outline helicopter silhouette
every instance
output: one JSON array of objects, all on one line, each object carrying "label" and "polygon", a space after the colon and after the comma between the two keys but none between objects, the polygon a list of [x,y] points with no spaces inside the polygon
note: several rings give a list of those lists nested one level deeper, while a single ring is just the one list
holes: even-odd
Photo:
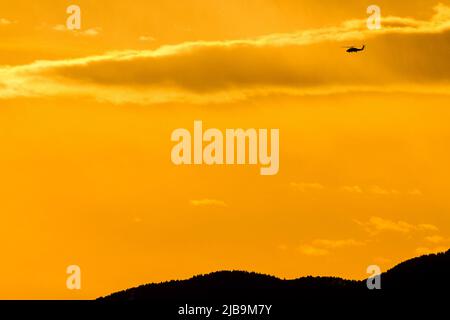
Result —
[{"label": "helicopter silhouette", "polygon": [[358,48],[353,46],[347,47],[343,47],[348,49],[346,51],[346,52],[351,53],[355,53],[361,51],[363,51],[365,49],[365,45],[364,45],[360,48]]}]

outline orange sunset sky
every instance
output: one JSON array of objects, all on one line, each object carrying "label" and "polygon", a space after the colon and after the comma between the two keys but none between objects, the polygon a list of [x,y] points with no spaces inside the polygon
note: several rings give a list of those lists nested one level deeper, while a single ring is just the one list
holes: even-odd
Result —
[{"label": "orange sunset sky", "polygon": [[[93,298],[144,283],[187,278],[193,275],[225,269],[256,271],[289,279],[309,275],[329,275],[355,279],[365,279],[367,265],[376,264],[385,270],[408,258],[450,248],[450,81],[450,1],[419,0],[413,1],[264,0],[64,1],[0,0],[0,299],[70,299]],[[171,132],[178,127],[192,130],[194,120],[202,120],[205,128],[280,128],[280,170],[276,176],[260,176],[258,166],[175,166],[171,161]],[[66,7],[75,3],[81,7],[81,31],[66,30]],[[82,290],[66,289],[66,267],[73,264],[81,266]],[[373,3],[381,7],[382,29],[373,31],[366,29],[367,7]],[[367,45],[365,52],[349,55],[342,47]]]}]

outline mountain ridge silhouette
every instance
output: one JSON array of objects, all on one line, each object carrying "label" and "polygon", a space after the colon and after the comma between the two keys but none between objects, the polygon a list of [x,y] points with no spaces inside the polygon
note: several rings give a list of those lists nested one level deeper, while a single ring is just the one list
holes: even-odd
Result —
[{"label": "mountain ridge silhouette", "polygon": [[369,297],[377,297],[382,293],[386,294],[429,295],[438,294],[450,286],[450,249],[445,252],[420,256],[402,262],[381,274],[381,290],[368,290],[365,280],[348,280],[337,277],[309,276],[288,280],[269,275],[244,271],[218,271],[207,274],[198,275],[185,280],[173,280],[157,283],[151,283],[113,293],[107,296],[98,298],[99,301],[116,302],[139,301],[166,302],[170,301],[193,302],[258,301],[285,301],[295,299],[313,300],[322,297],[333,297],[339,299],[359,299]]}]

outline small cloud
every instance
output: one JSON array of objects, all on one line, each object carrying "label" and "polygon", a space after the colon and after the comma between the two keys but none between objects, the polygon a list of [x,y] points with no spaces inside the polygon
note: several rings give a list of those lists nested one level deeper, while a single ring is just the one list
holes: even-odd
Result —
[{"label": "small cloud", "polygon": [[429,231],[436,231],[440,230],[434,225],[430,224],[419,224],[417,227],[418,230]]},{"label": "small cloud", "polygon": [[415,189],[408,191],[408,194],[411,195],[421,196],[422,194],[421,190],[417,189]]},{"label": "small cloud", "polygon": [[338,249],[348,247],[352,247],[365,245],[365,243],[361,241],[353,240],[355,239],[332,240],[328,239],[316,239],[311,242],[311,244],[305,244],[300,246],[299,249],[300,252],[306,255],[317,256],[323,256],[329,254],[331,249]]},{"label": "small cloud", "polygon": [[375,234],[382,232],[388,231],[402,233],[406,234],[415,231],[437,231],[438,229],[437,227],[431,224],[420,224],[414,225],[410,223],[403,221],[395,221],[375,216],[372,216],[368,222],[364,222],[356,221],[355,222],[363,227],[368,233]]},{"label": "small cloud", "polygon": [[143,220],[139,217],[134,217],[133,220],[134,223],[141,223],[142,221]]},{"label": "small cloud", "polygon": [[100,31],[101,33],[101,28],[98,27],[86,29],[87,30],[74,30],[68,29],[65,25],[59,24],[57,25],[56,25],[52,28],[54,31],[63,32],[70,32],[78,36],[78,35],[85,36],[93,37],[99,35]]},{"label": "small cloud", "polygon": [[362,241],[358,241],[353,239],[335,240],[321,239],[317,239],[313,241],[313,245],[319,246],[321,247],[330,249],[347,247],[356,246],[361,246],[366,244]]},{"label": "small cloud", "polygon": [[393,189],[389,190],[376,185],[369,187],[369,192],[373,194],[380,195],[385,195],[396,194],[400,193],[397,190]]},{"label": "small cloud", "polygon": [[363,193],[366,191],[371,194],[378,195],[395,195],[404,194],[418,196],[422,195],[422,192],[418,189],[414,189],[407,191],[402,190],[402,191],[395,189],[384,188],[380,186],[376,185],[369,186],[367,187],[363,187],[357,185],[353,186],[342,186],[339,190],[343,192],[354,193]]},{"label": "small cloud", "polygon": [[416,254],[421,255],[432,254],[437,253],[444,252],[448,250],[448,248],[443,246],[439,246],[437,247],[431,247],[433,248],[425,247],[419,247],[415,250],[416,252]]},{"label": "small cloud", "polygon": [[351,193],[363,193],[363,191],[360,186],[355,185],[357,186],[343,186],[339,189],[341,189],[341,191]]},{"label": "small cloud", "polygon": [[139,41],[146,42],[152,42],[156,40],[154,37],[144,35],[139,37]]},{"label": "small cloud", "polygon": [[55,25],[52,29],[56,31],[65,32],[63,31],[68,31],[67,27],[61,24],[57,24],[59,25]]},{"label": "small cloud", "polygon": [[306,192],[312,190],[322,190],[326,188],[321,184],[317,183],[306,183],[302,182],[298,183],[294,182],[291,182],[290,185],[293,188],[301,192]]},{"label": "small cloud", "polygon": [[16,21],[14,21],[4,18],[0,18],[0,25],[10,25],[16,23]]},{"label": "small cloud", "polygon": [[369,222],[363,222],[355,221],[360,225],[364,227],[367,232],[374,234],[384,231],[391,231],[403,233],[408,233],[412,229],[412,225],[402,221],[397,222],[379,217],[374,216],[369,219]]},{"label": "small cloud", "polygon": [[190,200],[190,204],[194,206],[211,206],[222,207],[226,207],[226,203],[225,202],[221,200],[211,199],[201,199],[199,200]]},{"label": "small cloud", "polygon": [[303,254],[311,256],[321,256],[328,255],[329,253],[329,251],[325,249],[318,248],[310,245],[303,245],[299,247],[299,251]]},{"label": "small cloud", "polygon": [[448,240],[443,237],[438,235],[431,235],[433,236],[429,236],[425,237],[425,240],[432,243],[437,244],[442,243],[447,241]]},{"label": "small cloud", "polygon": [[96,36],[101,32],[101,28],[97,28],[99,27],[95,28],[91,28],[81,32],[82,35],[89,36]]}]

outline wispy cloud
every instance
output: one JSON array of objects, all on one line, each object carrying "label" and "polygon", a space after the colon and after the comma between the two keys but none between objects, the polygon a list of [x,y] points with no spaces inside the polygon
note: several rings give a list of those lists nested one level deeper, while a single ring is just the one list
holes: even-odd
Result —
[{"label": "wispy cloud", "polygon": [[432,231],[430,232],[438,231],[438,229],[435,225],[429,224],[413,224],[403,221],[395,221],[375,216],[373,216],[366,222],[362,222],[355,220],[355,222],[361,226],[369,233],[373,235],[382,232],[396,232],[404,234],[410,233],[416,231]]},{"label": "wispy cloud", "polygon": [[414,190],[409,190],[407,193],[410,195],[420,196],[423,195],[422,191],[418,189],[412,189]]},{"label": "wispy cloud", "polygon": [[341,191],[351,193],[363,193],[363,191],[360,186],[356,186],[358,185],[354,186],[342,186],[340,189]]},{"label": "wispy cloud", "polygon": [[398,190],[394,189],[386,189],[376,185],[369,187],[369,192],[373,194],[380,195],[398,194],[399,193]]},{"label": "wispy cloud", "polygon": [[362,193],[376,195],[380,196],[399,195],[422,196],[422,191],[418,189],[406,190],[401,190],[389,188],[382,187],[377,185],[367,186],[361,186],[355,185],[353,186],[344,186],[340,187],[340,191],[349,193],[362,194]]},{"label": "wispy cloud", "polygon": [[420,255],[422,254],[426,254],[442,252],[447,251],[450,245],[450,238],[437,234],[433,234],[433,235],[426,236],[424,239],[426,243],[426,244],[420,246],[416,249],[416,253]]},{"label": "wispy cloud", "polygon": [[365,243],[361,241],[359,241],[352,239],[335,240],[323,239],[317,239],[312,242],[312,244],[318,246],[330,249],[347,247],[360,246],[364,245]]},{"label": "wispy cloud", "polygon": [[330,252],[328,250],[320,248],[310,245],[301,245],[299,248],[299,250],[302,254],[312,256],[321,256],[328,255]]},{"label": "wispy cloud", "polygon": [[71,33],[76,36],[85,36],[94,37],[100,34],[101,30],[102,29],[98,27],[86,29],[76,30],[71,30],[69,29],[65,26],[61,24],[57,24],[59,25],[55,25],[52,29],[59,32],[66,32]]},{"label": "wispy cloud", "polygon": [[297,182],[291,182],[290,184],[291,188],[292,188],[301,192],[305,192],[315,190],[322,190],[326,188],[321,184],[319,183],[315,183]]},{"label": "wispy cloud", "polygon": [[303,244],[299,246],[299,250],[302,254],[314,256],[323,256],[331,253],[331,251],[335,249],[339,249],[347,247],[354,247],[361,246],[365,245],[365,242],[352,239],[342,239],[338,240],[322,239],[317,239],[308,244]]},{"label": "wispy cloud", "polygon": [[143,42],[151,42],[157,40],[154,37],[145,35],[143,35],[138,38],[138,39]]},{"label": "wispy cloud", "polygon": [[16,23],[16,21],[14,21],[4,18],[0,18],[0,25],[10,25]]},{"label": "wispy cloud", "polygon": [[433,236],[429,236],[425,237],[425,240],[428,242],[436,244],[450,242],[450,239],[445,238],[439,235],[431,235]]},{"label": "wispy cloud", "polygon": [[[450,66],[447,53],[450,49],[450,7],[440,5],[435,8],[435,15],[428,20],[396,17],[384,17],[382,30],[368,31],[363,20],[347,21],[338,26],[287,33],[271,34],[255,38],[220,41],[197,41],[163,46],[154,50],[133,50],[113,52],[83,58],[51,61],[39,61],[26,65],[0,68],[0,98],[44,96],[86,96],[118,103],[132,102],[141,103],[151,103],[181,101],[195,103],[205,103],[241,100],[257,96],[274,94],[295,95],[323,94],[358,91],[436,93],[449,94],[448,74]],[[339,49],[345,42],[371,42],[371,54],[350,57]],[[394,45],[397,52],[408,54],[407,60],[388,54]],[[94,28],[78,33],[87,36],[97,36],[101,29]],[[438,41],[441,45],[440,51],[433,51],[431,60],[429,46]],[[62,32],[61,25],[55,29]],[[410,68],[419,64],[421,68]],[[420,39],[421,46],[416,45]]]},{"label": "wispy cloud", "polygon": [[193,206],[200,206],[198,207],[207,206],[222,207],[226,207],[226,203],[224,201],[215,199],[202,199],[198,200],[190,200],[190,204]]}]

